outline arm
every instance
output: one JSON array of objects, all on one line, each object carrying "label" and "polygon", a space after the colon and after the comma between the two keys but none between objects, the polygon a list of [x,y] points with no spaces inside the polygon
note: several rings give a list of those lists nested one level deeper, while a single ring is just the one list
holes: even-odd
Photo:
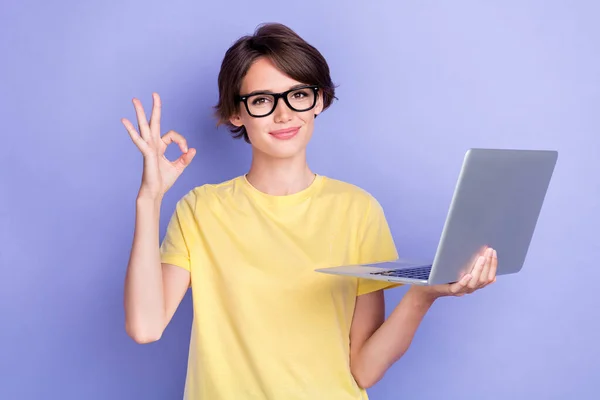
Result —
[{"label": "arm", "polygon": [[351,371],[358,384],[364,388],[370,387],[379,381],[392,364],[402,357],[409,347],[416,332],[425,315],[437,298],[445,296],[462,296],[480,289],[496,281],[496,274],[498,262],[495,250],[488,248],[485,253],[476,260],[470,273],[465,275],[460,281],[450,284],[427,286],[411,286],[387,320],[383,321],[385,313],[384,296],[382,290],[359,296],[358,295],[350,334],[351,346]]},{"label": "arm", "polygon": [[359,386],[366,388],[371,387],[380,380],[392,364],[402,357],[408,348],[421,321],[433,303],[434,298],[411,288],[407,292],[396,308],[385,322],[385,306],[383,289],[364,295],[358,296],[350,334],[351,346],[351,371]]},{"label": "arm", "polygon": [[[136,203],[136,217],[133,243],[125,279],[124,300],[126,333],[139,343],[148,343],[159,339],[188,288],[190,281],[190,273],[184,269],[168,264],[161,264],[159,237],[159,224],[160,208],[163,196],[192,160],[195,154],[195,149],[188,148],[185,138],[175,131],[171,131],[160,137],[161,102],[158,94],[153,93],[154,104],[149,124],[141,102],[137,99],[133,99],[138,123],[139,133],[128,119],[123,117],[122,121],[133,142],[143,155],[144,165],[141,184]],[[176,160],[171,162],[164,156],[167,146],[172,143],[177,143],[183,154]]]},{"label": "arm", "polygon": [[126,332],[138,343],[148,343],[158,340],[174,314],[189,286],[190,280],[190,273],[184,269],[170,264],[161,264],[159,246],[159,223],[160,201],[139,197],[137,203],[135,229],[132,249],[126,273],[124,299]]}]

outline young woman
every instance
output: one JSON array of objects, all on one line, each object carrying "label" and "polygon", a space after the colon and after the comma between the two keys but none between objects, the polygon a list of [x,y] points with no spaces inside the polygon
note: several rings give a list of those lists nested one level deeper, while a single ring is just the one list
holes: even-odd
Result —
[{"label": "young woman", "polygon": [[[470,293],[495,281],[497,257],[491,248],[476,262],[471,273],[455,284],[430,287],[411,287],[386,321],[383,290],[397,284],[314,273],[315,268],[354,263],[368,263],[397,259],[396,249],[383,212],[377,200],[359,187],[314,173],[307,164],[306,148],[314,129],[315,118],[331,105],[335,92],[324,57],[289,28],[276,23],[261,26],[253,36],[242,37],[226,52],[219,76],[219,101],[216,108],[219,122],[230,126],[233,136],[246,139],[252,150],[252,161],[248,173],[225,182],[198,186],[186,194],[177,204],[163,241],[159,244],[159,212],[163,196],[194,158],[195,152],[181,135],[172,130],[161,137],[161,106],[158,94],[153,94],[154,103],[149,122],[139,100],[133,99],[140,133],[126,118],[122,121],[144,159],[143,177],[137,200],[135,232],[125,283],[126,332],[138,343],[158,341],[188,288],[192,287],[194,313],[185,390],[185,399],[328,399],[367,399],[366,389],[381,379],[387,369],[405,353],[423,316],[438,297]],[[164,157],[166,146],[176,142],[183,154],[173,163]]]}]

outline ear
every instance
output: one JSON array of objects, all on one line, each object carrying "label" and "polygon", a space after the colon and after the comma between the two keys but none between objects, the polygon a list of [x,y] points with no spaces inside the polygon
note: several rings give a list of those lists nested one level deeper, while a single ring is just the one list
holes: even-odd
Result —
[{"label": "ear", "polygon": [[314,113],[315,117],[320,114],[323,110],[324,103],[323,102],[323,93],[321,89],[319,89],[318,94],[317,103],[314,109]]},{"label": "ear", "polygon": [[237,127],[239,127],[243,126],[243,124],[241,118],[239,114],[234,114],[236,115],[231,116],[230,120],[231,124]]}]

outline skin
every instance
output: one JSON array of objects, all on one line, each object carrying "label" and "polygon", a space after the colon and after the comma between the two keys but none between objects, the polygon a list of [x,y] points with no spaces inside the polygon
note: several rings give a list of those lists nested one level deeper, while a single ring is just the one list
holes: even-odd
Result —
[{"label": "skin", "polygon": [[[149,343],[159,339],[189,287],[190,273],[176,266],[160,263],[159,242],[159,211],[163,196],[194,158],[196,149],[189,149],[185,137],[171,130],[161,137],[160,119],[161,103],[158,94],[154,93],[152,114],[149,123],[139,100],[133,98],[139,133],[128,119],[121,119],[132,140],[144,157],[144,167],[141,186],[137,197],[134,239],[126,276],[124,301],[127,333],[138,343]],[[408,348],[420,323],[433,303],[441,297],[462,296],[481,289],[496,281],[497,255],[493,249],[484,249],[474,262],[470,272],[457,283],[432,286],[411,286],[403,298],[386,321],[384,293],[380,291],[362,295],[357,298],[350,334],[350,365],[352,373],[359,386],[367,389],[379,381],[392,364],[401,358]],[[247,179],[256,189],[272,195],[287,195],[303,190],[311,184],[315,176],[307,164],[306,149],[313,133],[315,116],[324,110],[320,95],[316,107],[306,112],[295,112],[280,100],[275,111],[265,118],[252,118],[242,105],[229,121],[236,126],[245,126],[251,142],[252,160]],[[277,69],[269,59],[261,58],[252,65],[242,82],[241,93],[245,94],[258,90],[282,92],[302,83],[294,80]],[[290,140],[278,140],[271,132],[292,127],[300,129]],[[177,144],[183,153],[177,160],[171,161],[164,157],[166,147],[172,143]]]},{"label": "skin", "polygon": [[[306,158],[306,148],[313,134],[315,115],[321,114],[323,107],[322,96],[319,96],[317,104],[314,109],[304,112],[294,112],[280,99],[276,109],[270,116],[259,118],[251,117],[242,105],[238,113],[230,118],[231,123],[237,126],[245,126],[252,145],[252,161],[247,178],[256,188],[266,193],[274,195],[283,195],[297,192],[307,187],[314,178],[314,174],[309,168]],[[241,93],[249,93],[259,90],[268,90],[272,92],[282,92],[302,83],[292,79],[280,71],[268,59],[262,58],[255,62],[246,75],[241,85]],[[285,141],[274,138],[269,132],[293,127],[301,127],[297,135],[293,138]]]}]

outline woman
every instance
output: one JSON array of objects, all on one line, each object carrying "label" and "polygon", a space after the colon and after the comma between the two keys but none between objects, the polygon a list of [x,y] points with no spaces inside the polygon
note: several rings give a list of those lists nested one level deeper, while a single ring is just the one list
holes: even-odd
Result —
[{"label": "woman", "polygon": [[[138,343],[158,341],[188,288],[192,288],[194,314],[185,391],[186,399],[367,399],[365,390],[381,379],[387,369],[405,353],[423,316],[437,297],[470,293],[494,281],[497,259],[491,248],[475,265],[471,273],[455,284],[430,287],[411,287],[386,321],[383,290],[397,284],[315,273],[317,267],[396,260],[396,249],[381,206],[370,194],[355,186],[314,173],[307,164],[306,147],[313,133],[315,118],[330,106],[335,94],[327,63],[320,53],[290,29],[277,23],[260,26],[253,36],[242,37],[226,53],[219,76],[219,101],[216,108],[219,123],[229,125],[234,137],[243,138],[252,146],[252,160],[248,173],[226,182],[199,186],[187,193],[177,204],[164,239],[159,247],[159,213],[162,197],[196,155],[180,134],[171,131],[160,137],[160,99],[156,93],[149,124],[140,102],[134,99],[140,133],[127,119],[122,120],[132,139],[144,156],[143,178],[137,199],[135,234],[125,284],[126,331]],[[164,158],[165,147],[175,142],[183,153],[174,163]]]}]

